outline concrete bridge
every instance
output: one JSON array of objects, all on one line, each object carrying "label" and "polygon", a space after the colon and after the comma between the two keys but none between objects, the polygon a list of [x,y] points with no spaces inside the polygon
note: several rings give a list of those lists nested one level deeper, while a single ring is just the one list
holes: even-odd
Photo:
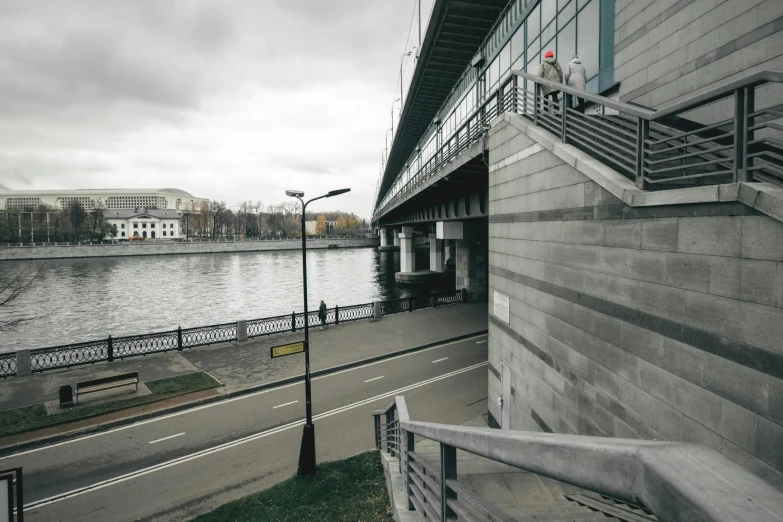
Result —
[{"label": "concrete bridge", "polygon": [[[692,442],[712,448],[783,490],[783,231],[783,73],[783,57],[782,5],[772,0],[745,3],[738,13],[733,2],[591,1],[518,0],[498,3],[438,0],[435,5],[391,147],[382,169],[373,218],[383,248],[400,247],[402,280],[415,271],[415,237],[430,239],[430,272],[442,272],[444,259],[456,257],[456,282],[475,301],[487,300],[490,325],[489,408],[494,425],[519,430]],[[536,78],[541,55],[549,48],[558,54],[563,69],[576,52],[587,70],[586,92]],[[483,9],[496,15],[493,25],[463,21],[464,9]],[[543,97],[544,88],[561,91],[557,99]],[[577,110],[576,97],[587,101],[585,114]],[[457,24],[464,24],[464,38],[454,34]]]}]

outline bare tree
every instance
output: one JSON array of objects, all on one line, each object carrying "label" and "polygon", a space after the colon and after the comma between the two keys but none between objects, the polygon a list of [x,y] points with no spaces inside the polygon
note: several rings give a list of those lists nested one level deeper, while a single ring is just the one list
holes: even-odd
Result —
[{"label": "bare tree", "polygon": [[31,320],[33,317],[15,317],[4,312],[9,306],[32,288],[40,275],[41,267],[31,267],[29,266],[24,268],[9,280],[5,282],[0,282],[0,332],[9,331],[24,322]]}]

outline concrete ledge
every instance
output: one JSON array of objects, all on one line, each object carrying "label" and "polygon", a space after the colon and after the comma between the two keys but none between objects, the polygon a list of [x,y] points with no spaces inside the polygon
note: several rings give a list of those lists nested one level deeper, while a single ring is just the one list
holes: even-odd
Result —
[{"label": "concrete ledge", "polygon": [[399,251],[400,247],[397,245],[387,245],[385,246],[378,246],[377,249],[379,251]]},{"label": "concrete ledge", "polygon": [[395,280],[400,283],[414,284],[419,283],[425,283],[433,280],[439,277],[440,273],[427,270],[420,270],[422,271],[406,272],[399,272],[395,273]]},{"label": "concrete ledge", "polygon": [[[639,189],[631,180],[575,147],[561,142],[559,137],[540,127],[535,126],[520,115],[507,112],[494,120],[493,126],[504,120],[518,130],[536,141],[541,148],[547,150],[631,207],[659,206],[685,204],[725,202],[740,202],[765,214],[779,221],[783,221],[783,188],[769,183],[758,182],[750,183],[738,183],[668,190],[655,192]],[[506,165],[492,164],[490,172]],[[528,155],[520,155],[517,160],[524,159]]]},{"label": "concrete ledge", "polygon": [[408,505],[407,492],[403,476],[400,470],[400,464],[398,459],[381,450],[380,456],[385,478],[391,506],[395,522],[421,522],[422,518],[418,515],[416,511],[408,511]]}]

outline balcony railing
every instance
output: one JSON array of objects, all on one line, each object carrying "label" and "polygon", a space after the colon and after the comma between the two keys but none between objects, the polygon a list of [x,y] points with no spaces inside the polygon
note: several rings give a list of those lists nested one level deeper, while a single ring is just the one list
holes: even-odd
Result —
[{"label": "balcony railing", "polygon": [[[783,72],[763,71],[693,96],[663,109],[654,111],[586,92],[515,70],[495,92],[474,109],[450,139],[441,144],[431,158],[416,171],[397,181],[395,191],[389,193],[375,210],[374,221],[404,201],[457,156],[486,135],[491,121],[502,112],[512,112],[526,117],[536,125],[557,135],[563,143],[574,145],[623,174],[645,190],[657,190],[702,185],[757,181],[783,184],[783,112],[775,108],[755,110],[756,90],[769,83],[783,83]],[[691,113],[722,100],[733,106],[733,117],[702,125]],[[584,99],[592,105],[590,114],[583,114],[573,107],[576,97]],[[541,96],[542,86],[561,91],[557,101]]]},{"label": "balcony railing", "polygon": [[[714,450],[694,444],[517,431],[447,425],[411,420],[404,397],[398,396],[385,409],[373,412],[376,447],[398,457],[410,509],[414,509],[427,520],[476,520],[507,521],[513,518],[458,483],[456,449],[461,450],[646,508],[663,522],[783,522],[783,494]],[[440,463],[432,463],[415,452],[414,436],[440,443]]]}]

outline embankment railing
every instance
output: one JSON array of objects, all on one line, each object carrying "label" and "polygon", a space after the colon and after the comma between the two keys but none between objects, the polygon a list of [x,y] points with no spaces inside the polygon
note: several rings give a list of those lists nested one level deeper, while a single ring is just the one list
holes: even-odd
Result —
[{"label": "embankment railing", "polygon": [[[512,520],[504,512],[462,486],[457,480],[457,449],[644,507],[665,522],[783,522],[783,494],[759,478],[712,449],[689,443],[652,441],[490,429],[412,421],[404,397],[399,396],[384,409],[373,412],[376,447],[398,457],[408,499],[408,510],[414,509],[428,520],[489,520],[494,522]],[[440,462],[430,462],[415,452],[414,435],[440,443]]]},{"label": "embankment railing", "polygon": [[[128,336],[112,337],[90,341],[29,350],[29,364],[31,372],[39,372],[131,357],[191,348],[225,342],[240,340],[240,336],[248,338],[299,331],[305,327],[305,314],[292,312],[286,315],[204,326]],[[376,317],[376,308],[379,308],[379,315],[389,315],[463,302],[463,290],[457,290],[453,292],[440,293],[340,307],[336,306],[327,310],[326,324],[332,325]],[[0,353],[0,377],[8,377],[17,375],[19,352]],[[310,311],[308,326],[321,325],[317,311]]]}]

